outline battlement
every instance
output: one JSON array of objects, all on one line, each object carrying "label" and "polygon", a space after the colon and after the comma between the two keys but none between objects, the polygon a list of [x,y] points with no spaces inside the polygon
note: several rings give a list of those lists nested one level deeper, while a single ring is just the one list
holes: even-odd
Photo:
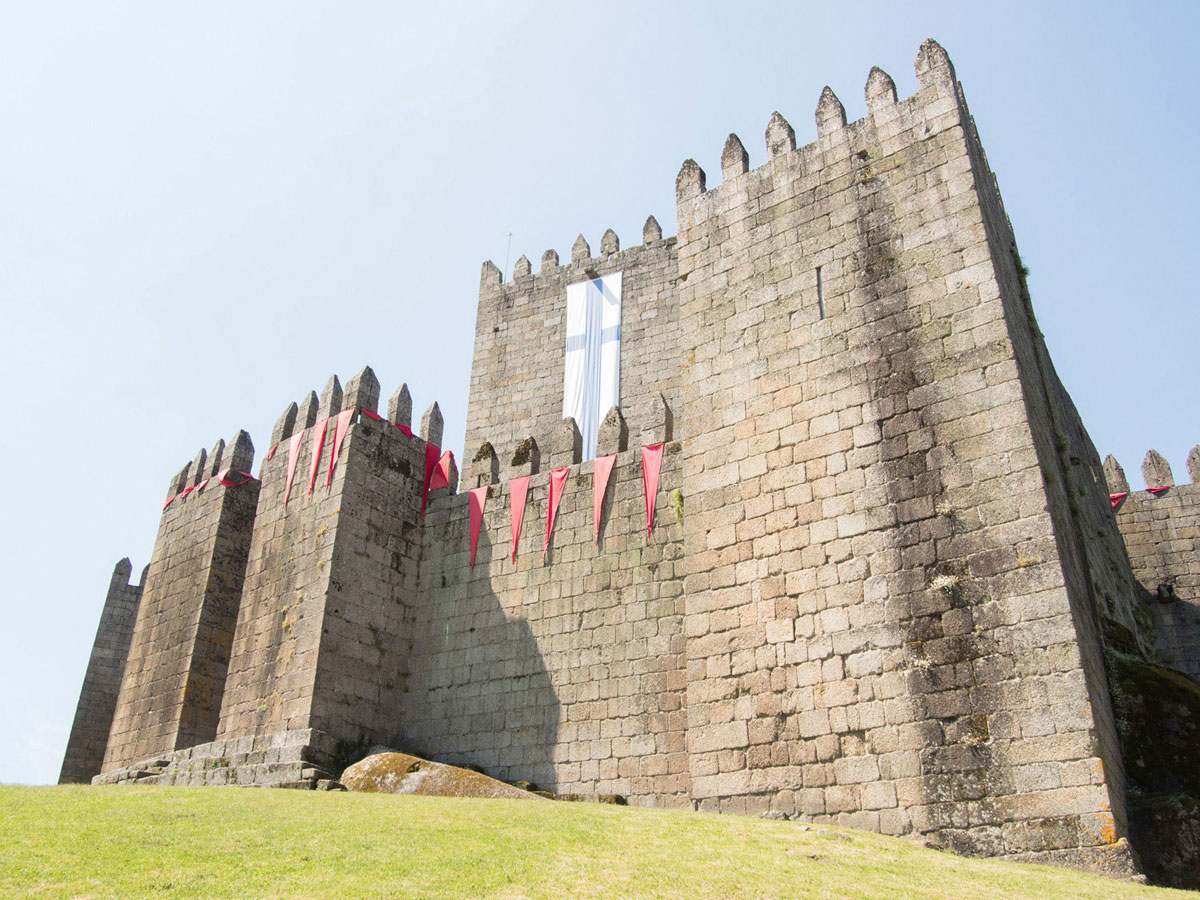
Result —
[{"label": "battlement", "polygon": [[[484,440],[472,454],[469,447],[464,465],[463,483],[475,487],[495,483],[522,475],[537,474],[552,469],[575,465],[583,462],[580,431],[574,419],[567,417],[542,433],[502,437],[503,443]],[[664,394],[646,393],[640,400],[638,406],[629,412],[641,429],[631,434],[624,408],[613,406],[600,423],[597,457],[625,451],[633,446],[647,446],[674,439],[674,414]]]},{"label": "battlement", "polygon": [[1200,445],[1190,450],[1186,462],[1191,483],[1177,484],[1168,461],[1153,448],[1146,453],[1142,466],[1143,490],[1132,489],[1120,464],[1111,454],[1104,459],[1103,472],[1117,526],[1125,545],[1133,573],[1144,592],[1139,606],[1142,616],[1152,621],[1151,638],[1154,654],[1159,663],[1200,678],[1200,479]]},{"label": "battlement", "polygon": [[[915,64],[919,90],[913,95],[898,101],[894,81],[880,67],[871,68],[864,91],[869,114],[848,124],[844,107],[829,85],[822,89],[814,115],[818,139],[797,148],[795,130],[778,111],[772,115],[765,132],[766,163],[751,170],[748,153],[736,134],[730,134],[721,154],[722,184],[709,188],[704,170],[692,159],[685,160],[676,179],[677,204],[680,208],[681,234],[686,218],[682,210],[700,201],[720,204],[724,193],[746,189],[744,178],[774,178],[786,173],[790,178],[823,170],[834,157],[841,161],[851,153],[874,150],[886,157],[915,140],[922,140],[948,127],[963,124],[962,108],[954,68],[943,48],[931,39],[921,46]],[[868,177],[881,177],[879,172]]]},{"label": "battlement", "polygon": [[[600,270],[600,264],[607,264],[608,271],[620,268],[619,264],[632,258],[620,254],[634,254],[646,248],[655,249],[674,238],[663,238],[662,230],[654,215],[649,215],[643,227],[642,243],[621,251],[619,237],[611,228],[606,230],[601,238],[599,254],[593,258],[589,244],[582,234],[578,235],[572,247],[569,262],[561,263],[559,254],[553,247],[542,254],[538,276],[563,277],[575,279],[603,274]],[[522,279],[534,276],[530,260],[523,254],[514,264],[510,279],[506,282],[500,269],[489,259],[482,264],[480,287],[481,294],[485,291],[506,284],[512,286]]]},{"label": "battlement", "polygon": [[[1157,450],[1150,449],[1144,458],[1141,469],[1145,489],[1176,486],[1176,482],[1169,463]],[[1130,493],[1130,486],[1123,468],[1111,454],[1105,457],[1103,464],[1103,473],[1110,494]],[[1186,459],[1188,474],[1192,484],[1200,483],[1200,444],[1190,450]]]}]

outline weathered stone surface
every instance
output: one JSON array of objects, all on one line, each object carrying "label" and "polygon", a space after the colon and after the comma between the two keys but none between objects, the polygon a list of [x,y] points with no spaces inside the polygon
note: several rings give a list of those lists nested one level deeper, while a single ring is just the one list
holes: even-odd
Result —
[{"label": "weathered stone surface", "polygon": [[430,761],[398,752],[391,752],[370,756],[345,769],[339,782],[349,791],[469,798],[541,800],[535,794],[474,771]]},{"label": "weathered stone surface", "polygon": [[101,771],[108,739],[146,576],[144,569],[138,583],[130,583],[131,563],[126,557],[116,564],[89,659],[58,783],[87,783]]}]

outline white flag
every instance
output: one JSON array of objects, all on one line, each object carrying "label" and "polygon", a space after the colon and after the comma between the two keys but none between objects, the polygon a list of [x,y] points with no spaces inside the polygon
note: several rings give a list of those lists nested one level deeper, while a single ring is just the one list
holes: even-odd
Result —
[{"label": "white flag", "polygon": [[596,457],[599,424],[611,406],[618,406],[620,401],[620,347],[622,288],[622,272],[617,272],[601,278],[569,285],[567,289],[567,308],[563,416],[574,418],[581,432],[584,460]]}]

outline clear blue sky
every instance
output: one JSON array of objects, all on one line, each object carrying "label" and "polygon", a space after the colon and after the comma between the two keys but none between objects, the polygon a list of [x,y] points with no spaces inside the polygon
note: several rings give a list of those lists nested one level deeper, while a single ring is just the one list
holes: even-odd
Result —
[{"label": "clear blue sky", "polygon": [[1153,445],[1186,481],[1185,453],[1200,440],[1196,298],[1200,196],[1195,80],[1200,4],[1026,3],[392,3],[202,3],[10,3],[0,15],[0,373],[13,394],[0,462],[4,476],[0,556],[6,586],[0,642],[0,781],[47,782],[55,780],[112,565],[127,554],[138,573],[148,560],[169,477],[198,451],[244,426],[264,453],[277,414],[335,371],[344,379],[369,362],[386,395],[407,380],[418,412],[436,398],[446,415],[448,447],[462,444],[480,262],[527,254],[536,266],[547,247],[566,255],[579,231],[596,247],[607,226],[634,245],[650,212],[674,235],[674,178],[683,159],[693,156],[716,183],[725,135],[737,131],[758,166],[768,117],[778,108],[805,143],[816,138],[813,114],[822,86],[831,84],[853,120],[864,114],[863,86],[872,64],[890,72],[902,96],[916,91],[912,63],[922,38],[936,37],[953,58],[1016,230],[1038,316],[1057,366],[1101,452],[1115,452],[1138,487],[1140,458]]}]

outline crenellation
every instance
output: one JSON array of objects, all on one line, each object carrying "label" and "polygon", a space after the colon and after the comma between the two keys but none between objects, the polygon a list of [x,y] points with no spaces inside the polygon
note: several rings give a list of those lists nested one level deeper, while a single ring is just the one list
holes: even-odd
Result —
[{"label": "crenellation", "polygon": [[693,159],[686,159],[682,165],[676,179],[676,192],[677,202],[682,202],[703,194],[706,190],[706,178],[703,170]]},{"label": "crenellation", "polygon": [[212,450],[208,453],[206,464],[204,471],[204,478],[210,478],[215,475],[221,470],[223,461],[225,454],[225,442],[223,438],[217,441]]},{"label": "crenellation", "polygon": [[572,246],[571,257],[572,264],[585,262],[589,260],[591,256],[590,247],[588,243],[580,233]]},{"label": "crenellation", "polygon": [[768,123],[765,134],[765,141],[768,160],[796,151],[796,138],[794,129],[779,112],[774,111]]},{"label": "crenellation", "polygon": [[480,487],[485,485],[497,483],[499,479],[499,461],[493,446],[490,441],[484,441],[471,459],[471,472],[475,479],[474,487]]},{"label": "crenellation", "polygon": [[1169,463],[1158,451],[1151,449],[1147,453],[1142,464],[1142,474],[1146,488],[1174,486],[1175,482]]},{"label": "crenellation", "polygon": [[427,408],[422,417],[420,435],[424,441],[437,447],[441,446],[443,434],[443,416],[436,401]]},{"label": "crenellation", "polygon": [[361,370],[349,379],[344,390],[340,411],[351,409],[362,409],[372,413],[377,413],[380,394],[380,385],[376,376],[370,366],[364,366]]},{"label": "crenellation", "polygon": [[401,425],[407,427],[411,427],[412,399],[407,384],[403,382],[393,394],[389,401],[388,410],[388,419],[396,425]]},{"label": "crenellation", "polygon": [[628,447],[629,431],[623,415],[619,407],[614,406],[610,408],[599,426],[597,455],[602,456],[614,453],[624,452]]},{"label": "crenellation", "polygon": [[[462,484],[487,493],[474,559],[469,498],[444,470],[442,411],[432,403],[411,436],[412,398],[401,384],[378,419],[379,385],[370,367],[287,408],[271,434],[280,459],[249,478],[253,447],[244,431],[177,472],[134,612],[127,560],[113,576],[132,638],[85,682],[79,705],[99,782],[313,784],[380,743],[568,794],[618,794],[633,803],[780,817],[908,835],[961,852],[1135,874],[1139,854],[1149,872],[1170,852],[1200,872],[1193,848],[1145,836],[1144,767],[1130,752],[1130,684],[1110,673],[1143,665],[1183,685],[1200,671],[1200,446],[1187,455],[1191,484],[1176,485],[1161,454],[1146,454],[1146,490],[1132,492],[1117,460],[1098,455],[1037,330],[1012,228],[947,54],[927,40],[915,60],[919,92],[899,100],[893,80],[876,66],[865,81],[867,115],[852,123],[828,86],[816,107],[816,139],[798,148],[793,128],[776,112],[766,128],[767,161],[754,169],[738,136],[726,139],[718,186],[689,158],[676,177],[678,236],[665,239],[653,215],[633,248],[606,229],[596,258],[580,234],[565,265],[548,249],[537,277],[522,254],[509,281],[491,261],[482,264]],[[114,696],[109,728],[93,713],[105,682]],[[298,479],[289,496],[285,460],[294,449]],[[182,492],[221,471],[229,475],[201,491]],[[598,433],[594,460],[582,440]]]},{"label": "crenellation", "polygon": [[189,461],[185,466],[174,475],[171,480],[169,486],[168,497],[175,497],[191,484],[191,474],[193,462]]},{"label": "crenellation", "polygon": [[316,413],[317,422],[335,417],[342,410],[343,390],[341,385],[336,375],[331,375],[320,395],[319,402]]},{"label": "crenellation", "polygon": [[736,134],[731,133],[728,137],[721,156],[722,176],[723,181],[730,181],[746,173],[749,169],[749,157],[742,143]]},{"label": "crenellation", "polygon": [[297,404],[293,401],[286,408],[275,424],[272,430],[271,442],[272,446],[276,446],[291,437],[294,430],[299,412]]},{"label": "crenellation", "polygon": [[824,137],[847,126],[847,122],[845,110],[841,102],[827,84],[821,93],[815,114],[816,124],[818,137]]},{"label": "crenellation", "polygon": [[311,391],[301,404],[298,410],[292,433],[293,437],[297,431],[306,431],[314,426],[317,422],[321,403],[320,399],[315,391]]},{"label": "crenellation", "polygon": [[190,475],[186,480],[185,487],[194,487],[200,483],[207,475],[207,466],[206,466],[208,455],[205,449],[201,448],[198,452],[191,465],[190,470]]},{"label": "crenellation", "polygon": [[[248,473],[252,468],[254,457],[254,447],[249,434],[244,430],[239,430],[231,439],[224,449],[222,468],[227,469],[233,473]],[[218,474],[219,470],[213,474]]]},{"label": "crenellation", "polygon": [[1103,464],[1103,473],[1107,488],[1110,494],[1129,493],[1129,485],[1123,469],[1117,460],[1111,454],[1105,457]]},{"label": "crenellation", "polygon": [[957,81],[954,68],[945,50],[934,39],[927,39],[921,45],[914,66],[920,92],[932,91],[941,96],[954,96],[957,92]]},{"label": "crenellation", "polygon": [[507,477],[511,478],[537,474],[541,469],[541,455],[537,440],[532,436],[527,436],[516,443],[507,466]]},{"label": "crenellation", "polygon": [[893,80],[887,73],[877,66],[872,66],[865,87],[865,94],[868,111],[872,116],[877,118],[882,114],[886,114],[897,102],[897,91]]},{"label": "crenellation", "polygon": [[570,417],[565,417],[555,432],[551,445],[552,461],[552,469],[576,464],[582,461],[582,437],[575,419]]}]

